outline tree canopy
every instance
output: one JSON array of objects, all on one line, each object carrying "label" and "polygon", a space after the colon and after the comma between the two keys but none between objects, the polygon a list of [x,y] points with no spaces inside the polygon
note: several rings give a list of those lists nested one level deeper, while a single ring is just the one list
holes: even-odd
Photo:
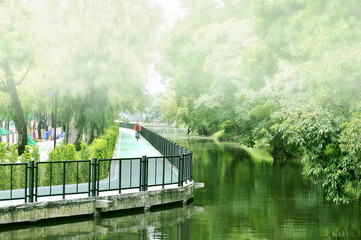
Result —
[{"label": "tree canopy", "polygon": [[[159,25],[162,15],[157,6],[146,0],[137,2],[125,1],[92,2],[80,0],[75,2],[56,0],[44,1],[40,0],[24,1],[1,1],[0,6],[1,15],[0,40],[0,59],[2,63],[6,58],[11,67],[15,79],[26,71],[27,67],[31,65],[27,77],[17,88],[22,105],[25,112],[36,113],[39,123],[44,118],[45,112],[54,112],[53,105],[53,99],[45,94],[47,91],[58,96],[58,117],[65,130],[65,125],[69,130],[69,142],[76,145],[79,141],[81,134],[86,133],[88,143],[101,134],[104,130],[114,119],[117,113],[123,110],[132,111],[136,109],[144,109],[146,104],[145,97],[145,87],[147,66],[151,61],[155,48],[155,42]],[[11,112],[20,112],[18,108],[10,112],[6,105],[9,105],[8,95],[4,93],[2,100],[2,113],[11,115]],[[0,71],[1,80],[5,75],[5,71]]]},{"label": "tree canopy", "polygon": [[[275,155],[302,158],[305,174],[324,187],[327,199],[343,203],[359,198],[361,194],[360,154],[361,74],[360,2],[352,0],[346,4],[342,1],[278,0],[185,0],[181,1],[185,15],[178,18],[173,28],[162,35],[160,31],[164,18],[159,6],[148,0],[134,1],[92,1],[34,0],[28,1],[0,1],[0,95],[0,116],[14,119],[20,132],[26,132],[26,122],[23,115],[36,115],[39,122],[53,111],[52,100],[45,92],[56,93],[59,100],[58,109],[60,124],[69,130],[69,143],[78,144],[81,136],[89,143],[102,134],[118,112],[144,111],[149,105],[157,118],[161,109],[164,121],[185,125],[191,131],[209,135],[221,130],[221,139],[233,139],[247,146],[266,150]],[[152,102],[145,89],[149,64],[155,64],[158,71],[167,79],[167,90],[161,100]],[[155,52],[159,50],[160,60],[156,60]]]},{"label": "tree canopy", "polygon": [[286,1],[275,0],[253,1],[205,1],[196,1],[183,1],[183,6],[187,13],[168,35],[162,48],[162,59],[158,67],[162,74],[171,77],[168,99],[173,99],[177,108],[168,107],[170,100],[164,102],[163,111],[168,120],[172,119],[189,127],[202,134],[210,134],[220,130],[224,131],[220,138],[232,137],[244,145],[264,149],[276,155],[302,157],[305,168],[304,173],[325,188],[326,198],[338,202],[347,202],[355,198],[359,198],[361,193],[359,168],[360,159],[357,153],[361,125],[359,125],[361,92],[359,48],[361,41],[359,32],[361,21],[358,14],[361,4],[354,0],[345,5],[343,1],[310,1],[306,0]]}]

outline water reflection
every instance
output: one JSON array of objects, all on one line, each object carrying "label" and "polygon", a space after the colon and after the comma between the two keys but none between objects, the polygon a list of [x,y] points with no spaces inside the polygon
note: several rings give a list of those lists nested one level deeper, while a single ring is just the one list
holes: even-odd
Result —
[{"label": "water reflection", "polygon": [[59,222],[53,221],[46,224],[34,225],[19,229],[0,229],[0,239],[20,239],[24,240],[37,239],[125,239],[153,240],[154,239],[170,239],[183,240],[191,238],[191,218],[193,213],[203,211],[202,207],[196,207],[192,204],[186,206],[168,209],[164,209],[160,211],[127,215],[116,213],[105,215],[98,219],[94,220],[87,220],[75,222]]},{"label": "water reflection", "polygon": [[200,213],[195,213],[192,218],[192,239],[361,239],[361,209],[359,203],[355,202],[348,205],[338,205],[325,201],[321,187],[313,184],[302,176],[302,165],[299,160],[285,159],[280,160],[276,159],[272,164],[254,161],[238,145],[219,143],[209,138],[198,138],[181,136],[177,138],[180,130],[167,129],[166,136],[181,145],[193,151],[193,175],[196,182],[205,182],[205,188],[195,192],[195,204],[204,206],[204,211]]},{"label": "water reflection", "polygon": [[225,239],[361,239],[361,209],[359,203],[355,202],[348,205],[338,205],[325,201],[321,187],[312,184],[302,176],[302,166],[298,160],[275,161],[271,164],[254,161],[237,145],[218,143],[209,138],[193,137],[189,138],[182,129],[158,129],[167,137],[193,151],[193,176],[196,182],[205,182],[205,188],[196,190],[193,205],[185,207],[129,216],[114,216],[100,219],[96,222],[91,220],[75,223],[60,224],[56,226],[35,227],[22,230],[0,232],[0,239],[190,239],[194,240]]}]

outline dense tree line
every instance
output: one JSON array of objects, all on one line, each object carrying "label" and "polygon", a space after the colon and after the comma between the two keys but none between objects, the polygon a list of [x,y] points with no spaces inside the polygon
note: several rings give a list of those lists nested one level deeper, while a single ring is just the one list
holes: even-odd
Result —
[{"label": "dense tree line", "polygon": [[245,145],[266,150],[274,154],[280,154],[293,157],[302,157],[305,174],[324,187],[327,199],[344,203],[354,199],[359,199],[361,192],[360,156],[361,144],[361,96],[360,27],[361,21],[358,12],[361,8],[361,2],[351,1],[346,4],[342,1],[310,1],[306,0],[288,1],[236,1],[232,0],[216,1],[203,0],[189,1],[182,1],[187,13],[167,36],[162,48],[162,60],[158,67],[164,75],[171,77],[167,96],[162,105],[163,119],[185,125],[191,130],[208,135],[221,130],[225,131],[220,137],[224,139],[232,138]]},{"label": "dense tree line", "polygon": [[53,97],[46,96],[46,91],[58,96],[57,122],[68,132],[68,142],[79,147],[82,134],[86,135],[86,142],[89,144],[103,133],[105,128],[109,126],[120,111],[133,111],[137,109],[143,109],[146,104],[144,90],[147,65],[151,60],[155,47],[156,36],[161,14],[154,4],[146,0],[134,2],[130,1],[115,1],[99,2],[91,1],[33,0],[29,1],[16,0],[0,2],[0,117],[13,120],[19,133],[19,155],[23,154],[27,143],[25,115],[35,116],[40,125],[44,121],[49,120],[49,115],[54,116]]}]

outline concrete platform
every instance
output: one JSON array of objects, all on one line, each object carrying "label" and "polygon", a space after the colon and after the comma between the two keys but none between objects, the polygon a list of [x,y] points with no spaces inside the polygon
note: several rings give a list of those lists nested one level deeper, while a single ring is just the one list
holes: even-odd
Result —
[{"label": "concrete platform", "polygon": [[[39,200],[43,202],[27,203],[23,204],[15,203],[12,205],[4,206],[5,202],[0,203],[0,226],[9,224],[30,222],[30,223],[48,219],[88,216],[100,217],[101,213],[126,210],[137,209],[141,208],[146,212],[154,206],[176,203],[180,202],[184,204],[194,196],[194,189],[200,187],[191,180],[178,188],[178,184],[165,186],[163,190],[161,186],[150,187],[145,191],[123,190],[121,194],[116,191],[103,192],[104,195],[96,197],[91,197],[72,195],[66,195],[71,199],[59,199],[53,196]],[[119,128],[119,135],[114,154],[114,158],[138,158],[145,155],[149,157],[162,156],[160,152],[153,147],[150,143],[143,138],[136,142],[134,135],[134,131],[129,129]],[[121,176],[122,180],[122,185],[127,184],[126,180],[127,174],[115,171],[119,168],[116,161],[111,165],[110,169],[115,169],[111,173],[108,182],[101,180],[100,186],[119,182],[118,178]],[[152,167],[160,172],[163,169],[158,169],[161,164],[154,166],[150,164],[149,169],[152,170]],[[166,171],[173,171],[172,165],[168,163],[165,167]],[[150,173],[149,177],[149,182],[153,181],[158,182]],[[174,172],[173,178],[178,179],[177,172]],[[121,170],[127,170],[126,166],[122,166]],[[134,174],[134,179],[139,179],[138,175]]]},{"label": "concrete platform", "polygon": [[0,208],[0,225],[28,222],[34,222],[42,220],[69,217],[74,217],[92,215],[95,217],[99,217],[104,212],[109,212],[142,208],[146,212],[154,206],[158,206],[166,204],[182,202],[184,204],[194,196],[194,184],[193,182],[185,186],[171,189],[166,189],[133,193],[108,196],[104,196],[67,200],[62,200],[43,202],[30,203],[13,206],[3,207]]},{"label": "concrete platform", "polygon": [[[154,236],[154,233],[160,233],[157,229],[161,227],[167,229],[168,223],[177,222],[178,226],[175,233],[175,237],[190,231],[186,229],[192,216],[195,213],[204,211],[203,207],[197,206],[190,204],[182,207],[170,208],[159,211],[159,209],[145,213],[139,212],[134,212],[135,214],[128,215],[120,214],[106,214],[106,217],[97,219],[89,218],[78,218],[70,222],[66,219],[53,221],[48,220],[44,223],[29,224],[18,224],[22,226],[6,227],[0,228],[0,239],[19,239],[20,235],[22,240],[44,239],[44,235],[49,239],[99,239],[105,235],[112,235],[118,237],[115,239],[150,239],[146,237],[142,238],[138,236],[145,232],[149,236]],[[182,237],[179,239],[191,239],[188,237]]]}]

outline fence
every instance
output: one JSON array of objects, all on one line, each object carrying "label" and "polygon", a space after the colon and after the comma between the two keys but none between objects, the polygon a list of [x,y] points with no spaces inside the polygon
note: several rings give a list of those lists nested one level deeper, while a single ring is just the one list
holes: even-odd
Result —
[{"label": "fence", "polygon": [[[177,184],[182,187],[184,182],[192,179],[192,152],[157,134],[143,127],[141,134],[145,138],[165,156],[158,157],[150,157],[144,156],[137,158],[94,159],[90,160],[69,161],[37,162],[5,164],[0,164],[0,201],[13,200],[23,200],[26,202],[37,202],[38,198],[59,196],[64,200],[66,196],[80,194],[90,196],[99,196],[100,193],[114,191],[120,193],[124,190],[133,190],[146,191],[152,187],[158,187],[165,188],[166,185]],[[119,127],[133,128],[135,125],[122,123]]]},{"label": "fence", "polygon": [[[157,134],[150,130],[142,126],[141,135],[149,142],[165,156],[181,156],[183,157],[182,161],[183,165],[182,164],[183,180],[192,180],[192,152],[187,149],[164,137]],[[135,124],[129,123],[120,123],[120,127],[130,129],[134,129]],[[175,161],[176,162],[171,162],[179,169],[179,162]]]}]

